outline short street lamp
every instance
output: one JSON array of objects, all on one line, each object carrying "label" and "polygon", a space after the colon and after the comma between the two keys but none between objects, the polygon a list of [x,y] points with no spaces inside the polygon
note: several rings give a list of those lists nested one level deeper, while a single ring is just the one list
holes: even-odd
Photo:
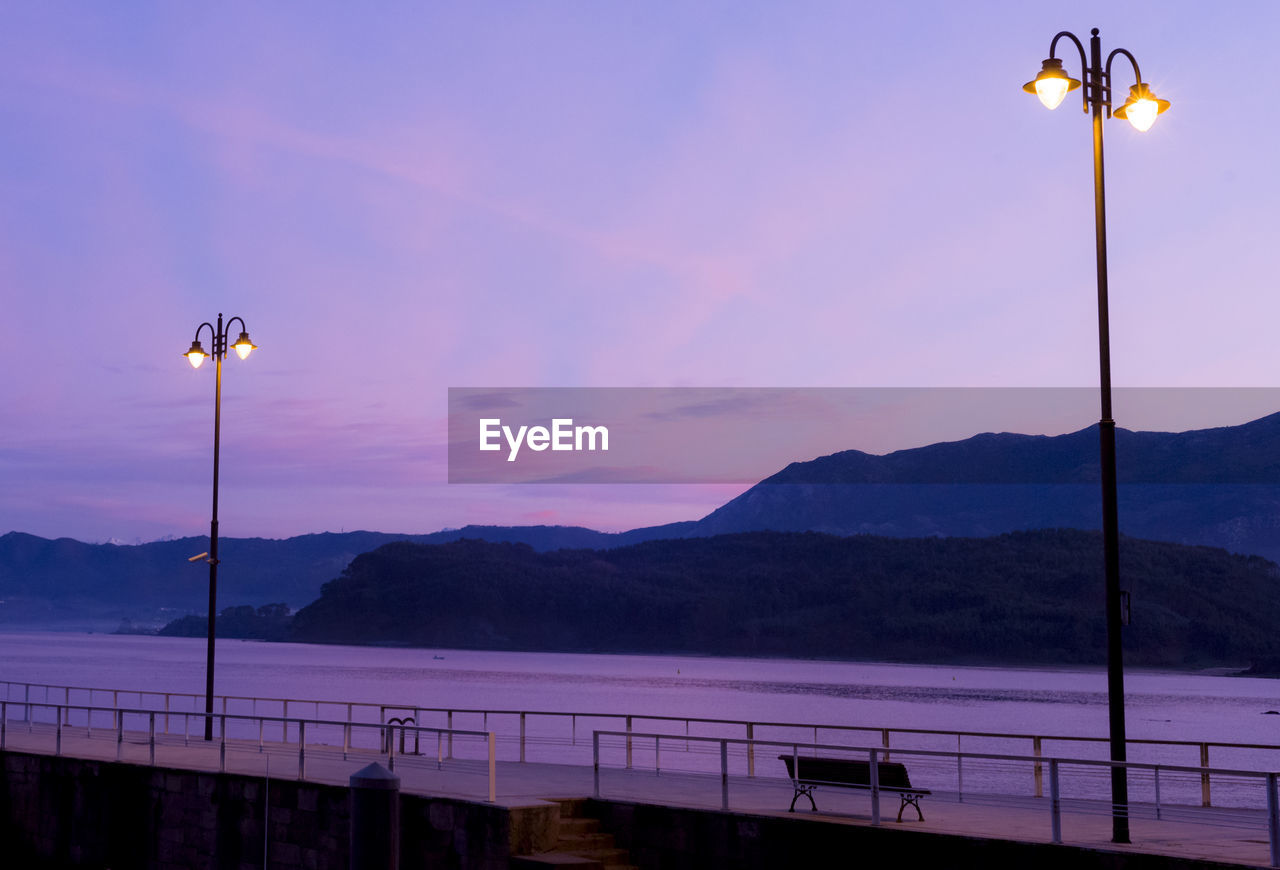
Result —
[{"label": "short street lamp", "polygon": [[[1122,763],[1126,761],[1122,644],[1122,598],[1119,575],[1115,422],[1112,416],[1109,341],[1107,272],[1102,122],[1103,114],[1127,120],[1140,131],[1149,130],[1158,115],[1169,109],[1168,101],[1156,98],[1142,78],[1136,59],[1125,48],[1112,51],[1103,63],[1098,29],[1092,29],[1088,59],[1081,41],[1070,32],[1060,32],[1052,39],[1048,58],[1036,78],[1023,86],[1026,91],[1037,95],[1047,108],[1056,108],[1070,91],[1081,87],[1081,81],[1068,77],[1055,53],[1059,39],[1068,38],[1079,50],[1084,79],[1083,108],[1092,116],[1101,405],[1100,440],[1104,549],[1110,743],[1110,760]],[[1124,766],[1111,767],[1113,843],[1129,843],[1127,771]],[[1132,64],[1136,79],[1123,106],[1112,111],[1111,64],[1121,54]]]},{"label": "short street lamp", "polygon": [[[222,363],[228,348],[229,329],[232,323],[239,320],[242,330],[232,346],[243,361],[256,347],[250,340],[243,319],[238,317],[231,318],[224,329],[223,316],[219,313],[216,327],[208,322],[202,323],[197,329],[191,346],[184,354],[194,368],[198,368],[210,354],[216,363],[212,514],[208,559],[209,577],[208,631],[205,700],[205,741],[211,741],[213,737],[213,706],[217,570],[219,562],[218,553],[218,506],[220,418]],[[212,354],[206,353],[199,342],[201,331],[207,327],[211,332]]]}]

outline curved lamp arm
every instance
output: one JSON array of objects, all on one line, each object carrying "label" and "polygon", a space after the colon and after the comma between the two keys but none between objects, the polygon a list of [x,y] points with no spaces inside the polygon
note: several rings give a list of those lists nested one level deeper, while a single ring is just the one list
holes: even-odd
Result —
[{"label": "curved lamp arm", "polygon": [[211,335],[211,344],[214,354],[218,353],[219,337],[214,326],[208,322],[203,322],[196,329],[191,347],[183,354],[189,361],[194,368],[198,368],[210,354],[204,351],[199,341],[200,333],[207,326]]},{"label": "curved lamp arm", "polygon": [[1087,113],[1089,109],[1089,89],[1088,80],[1089,66],[1085,50],[1081,41],[1072,33],[1068,31],[1062,31],[1055,35],[1051,41],[1049,57],[1052,59],[1056,57],[1056,45],[1061,38],[1065,37],[1075,44],[1080,56],[1082,75],[1082,80],[1086,85],[1081,88],[1082,104],[1083,111]]},{"label": "curved lamp arm", "polygon": [[1129,121],[1138,131],[1145,131],[1150,128],[1158,115],[1166,111],[1170,106],[1169,101],[1158,98],[1143,79],[1137,62],[1131,53],[1121,48],[1112,51],[1108,56],[1105,66],[1105,75],[1109,84],[1111,72],[1111,64],[1117,55],[1122,55],[1129,60],[1133,68],[1136,82],[1129,90],[1129,95],[1121,107],[1112,111],[1109,101],[1107,105],[1108,115]]}]

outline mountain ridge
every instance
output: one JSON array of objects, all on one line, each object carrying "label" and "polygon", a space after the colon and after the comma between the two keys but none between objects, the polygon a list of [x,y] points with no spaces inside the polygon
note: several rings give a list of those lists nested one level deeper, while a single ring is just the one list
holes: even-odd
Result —
[{"label": "mountain ridge", "polygon": [[[395,534],[367,531],[311,533],[283,539],[221,538],[220,604],[261,606],[281,601],[298,608],[317,598],[323,583],[339,575],[355,556],[395,540],[435,545],[465,538],[524,543],[539,551],[616,548],[651,540],[702,537],[753,531],[811,531],[840,535],[868,534],[895,537],[985,537],[1038,528],[1098,529],[1101,515],[1096,425],[1058,436],[990,433],[877,455],[851,450],[788,465],[699,519],[612,533],[575,526],[468,526],[423,534]],[[1244,424],[1174,433],[1117,431],[1121,531],[1133,537],[1218,547],[1280,561],[1280,412]],[[0,624],[44,624],[92,613],[100,620],[132,619],[158,621],[206,609],[208,573],[186,559],[207,548],[207,538],[194,536],[133,545],[89,544],[69,538],[46,539],[13,530],[0,537]]]}]

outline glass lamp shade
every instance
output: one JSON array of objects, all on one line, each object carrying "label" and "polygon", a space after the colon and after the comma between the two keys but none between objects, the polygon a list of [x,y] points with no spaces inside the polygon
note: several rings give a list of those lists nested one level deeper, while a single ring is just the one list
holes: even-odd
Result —
[{"label": "glass lamp shade", "polygon": [[184,354],[189,361],[193,368],[199,368],[207,356],[200,345],[199,341],[193,341],[191,347]]},{"label": "glass lamp shade", "polygon": [[252,344],[246,331],[242,331],[239,336],[233,347],[241,360],[247,359],[249,355],[257,346]]},{"label": "glass lamp shade", "polygon": [[1146,83],[1140,82],[1130,87],[1130,93],[1124,104],[1113,112],[1114,117],[1128,120],[1137,130],[1144,132],[1150,129],[1157,117],[1170,107],[1169,101],[1157,98]]},{"label": "glass lamp shade", "polygon": [[1035,94],[1046,107],[1052,110],[1061,104],[1067,93],[1079,87],[1081,82],[1068,76],[1063,69],[1061,59],[1050,58],[1043,61],[1042,69],[1035,79],[1023,85],[1024,91]]}]

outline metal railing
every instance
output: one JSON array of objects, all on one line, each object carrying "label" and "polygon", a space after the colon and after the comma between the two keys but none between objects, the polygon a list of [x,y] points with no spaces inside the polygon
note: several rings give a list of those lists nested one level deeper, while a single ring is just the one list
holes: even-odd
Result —
[{"label": "metal railing", "polygon": [[[83,736],[90,747],[95,738],[115,740],[114,760],[123,762],[126,744],[147,745],[147,763],[155,767],[157,748],[179,745],[177,735],[157,729],[157,718],[169,715],[183,719],[181,746],[217,746],[217,771],[226,773],[228,752],[279,755],[296,747],[297,779],[306,781],[308,758],[336,759],[340,751],[342,762],[354,758],[363,763],[375,758],[384,759],[389,770],[395,770],[397,759],[421,764],[423,737],[435,737],[434,766],[443,771],[446,759],[443,746],[457,738],[484,745],[484,771],[487,777],[487,801],[496,802],[496,757],[494,732],[421,726],[403,722],[379,724],[300,717],[289,718],[195,711],[166,714],[152,709],[0,701],[0,751],[11,749],[11,732],[18,723],[27,734],[51,732],[53,755],[64,755],[64,735]],[[207,744],[202,737],[205,719],[213,719],[215,739]],[[281,727],[281,740],[273,745],[266,740],[268,725]],[[38,722],[34,710],[48,710],[51,721]],[[24,707],[22,719],[10,718],[14,707]],[[182,767],[191,765],[190,754],[182,759]],[[241,724],[241,737],[229,735]],[[410,735],[414,752],[405,752]],[[256,731],[256,740],[242,735]],[[125,726],[132,719],[136,724],[132,729]],[[192,738],[192,720],[198,730]],[[451,771],[458,772],[458,765],[451,765]]]},{"label": "metal railing", "polygon": [[[1280,808],[1276,772],[1159,764],[1013,754],[937,750],[899,749],[894,754],[920,760],[926,770],[936,771],[941,764],[955,769],[954,790],[937,788],[938,784],[927,780],[912,784],[929,788],[935,799],[964,803],[964,763],[1049,768],[1049,798],[1044,803],[1051,843],[1063,844],[1062,819],[1065,812],[1108,816],[1117,811],[1130,817],[1222,827],[1267,828],[1271,866],[1280,868]],[[715,737],[684,737],[656,732],[643,734],[632,730],[597,730],[592,733],[593,795],[602,798],[602,739],[615,738],[604,746],[625,758],[613,767],[622,771],[635,771],[633,751],[636,741],[652,742],[653,774],[676,773],[690,779],[719,777],[718,808],[727,811],[734,808],[729,790],[735,774],[730,759],[737,760],[740,789],[770,788],[781,783],[798,790],[798,760],[821,751],[843,758],[865,757],[869,770],[867,785],[854,786],[869,796],[871,825],[882,824],[881,799],[886,790],[898,798],[896,789],[880,789],[879,767],[889,762],[883,746],[857,746]],[[1259,810],[1216,810],[1162,800],[1161,782],[1177,777],[1194,782],[1203,774],[1245,782],[1262,798]],[[1154,800],[1115,807],[1110,803],[1107,773],[1116,767],[1124,767],[1140,782],[1150,782]],[[718,759],[718,769],[710,773],[698,767],[678,769],[661,765],[663,742],[701,748],[702,752]],[[797,776],[756,778],[747,768],[758,747],[781,749],[793,759],[790,769]],[[1031,807],[1040,806],[1044,796],[1038,792],[1033,795],[985,795],[993,803]],[[818,783],[806,778],[803,782],[850,789],[844,782]],[[1075,772],[1070,797],[1064,785],[1068,772]],[[744,803],[740,809],[759,809],[759,805]]]},{"label": "metal railing", "polygon": [[[616,725],[625,731],[670,729],[670,736],[699,737],[735,737],[747,741],[747,776],[755,776],[755,760],[751,742],[757,738],[796,741],[802,732],[812,745],[848,738],[851,745],[869,734],[877,737],[887,760],[894,751],[953,748],[955,752],[1011,750],[1018,755],[1022,745],[1040,759],[1029,771],[1035,796],[1043,796],[1046,751],[1065,746],[1089,747],[1104,761],[1108,742],[1105,737],[842,725],[584,711],[558,711],[457,707],[232,695],[215,696],[223,715],[246,715],[279,721],[283,736],[299,711],[307,710],[315,720],[343,718],[349,722],[385,723],[391,719],[409,719],[422,725],[434,718],[435,727],[447,733],[464,723],[495,730],[498,742],[514,747],[518,761],[530,761],[532,748],[540,747],[540,760],[573,761],[575,749],[585,754],[585,742],[579,740],[580,726]],[[1132,760],[1161,765],[1199,766],[1200,806],[1213,807],[1211,755],[1228,755],[1232,765],[1280,769],[1280,745],[1131,738],[1127,742]],[[153,709],[165,715],[157,724],[167,735],[176,716],[203,712],[203,694],[139,689],[111,689],[0,680],[0,699],[30,707],[37,699],[47,705],[60,701],[66,707],[78,693],[85,706],[110,695],[112,708],[136,698],[136,709]],[[453,757],[453,738],[444,737],[445,758]],[[1234,796],[1229,788],[1220,798],[1219,805],[1227,805]]]}]

